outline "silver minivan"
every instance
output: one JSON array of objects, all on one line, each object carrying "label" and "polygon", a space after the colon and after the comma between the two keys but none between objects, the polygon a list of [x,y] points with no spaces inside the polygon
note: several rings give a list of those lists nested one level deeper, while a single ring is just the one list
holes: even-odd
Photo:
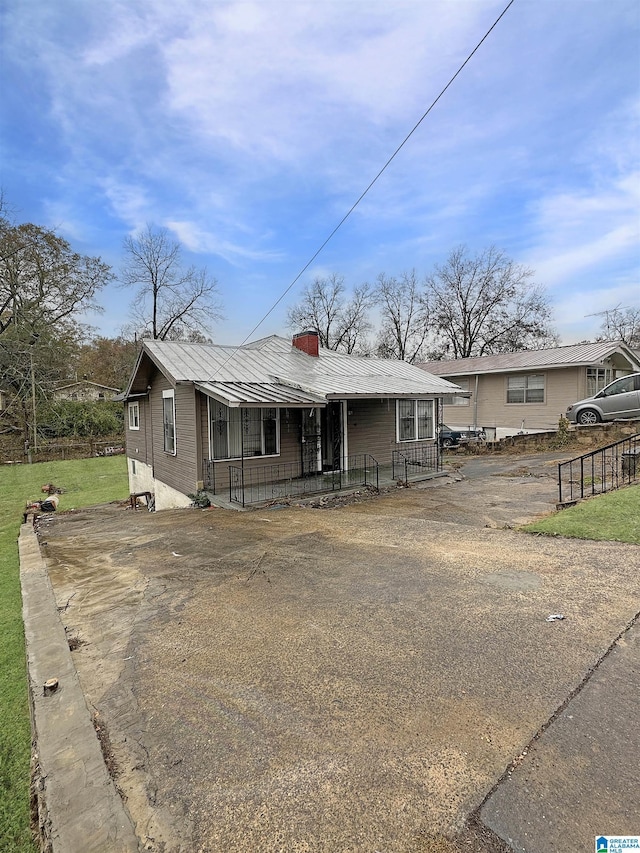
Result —
[{"label": "silver minivan", "polygon": [[593,396],[575,403],[567,408],[566,416],[572,423],[590,424],[617,419],[634,418],[640,418],[640,373],[634,373],[615,380]]}]

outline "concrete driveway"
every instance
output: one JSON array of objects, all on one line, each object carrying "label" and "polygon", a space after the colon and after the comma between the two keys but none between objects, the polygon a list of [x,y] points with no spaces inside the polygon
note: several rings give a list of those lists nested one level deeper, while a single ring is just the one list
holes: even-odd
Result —
[{"label": "concrete driveway", "polygon": [[[329,509],[293,507],[247,512],[185,510],[151,514],[111,506],[49,518],[39,530],[54,589],[85,695],[109,734],[110,765],[145,849],[156,851],[351,851],[397,853],[502,849],[502,842],[481,824],[477,810],[512,766],[521,765],[535,736],[553,718],[635,617],[640,596],[637,546],[532,537],[507,528],[554,508],[555,457],[466,460],[459,483],[450,478]],[[594,835],[604,831],[596,808],[576,839],[562,850],[592,850]],[[545,617],[560,611],[566,620],[549,623]],[[502,825],[497,817],[486,822],[500,834]]]}]

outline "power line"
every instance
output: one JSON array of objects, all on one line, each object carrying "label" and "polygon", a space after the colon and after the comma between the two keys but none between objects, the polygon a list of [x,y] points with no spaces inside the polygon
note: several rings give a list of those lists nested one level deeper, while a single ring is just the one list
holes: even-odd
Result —
[{"label": "power line", "polygon": [[217,369],[210,379],[214,378],[232,359],[240,348],[247,342],[293,288],[302,276],[362,201],[443,96],[473,57],[516,0],[509,0],[506,6],[487,31],[420,118],[387,160],[375,176],[316,251],[298,273],[292,281],[239,345],[233,349],[227,358]]}]

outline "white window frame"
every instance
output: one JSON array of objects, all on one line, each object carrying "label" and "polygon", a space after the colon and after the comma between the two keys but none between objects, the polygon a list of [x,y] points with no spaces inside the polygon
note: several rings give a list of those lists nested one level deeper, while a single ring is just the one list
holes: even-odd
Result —
[{"label": "white window frame", "polygon": [[[163,436],[163,446],[164,452],[175,456],[177,447],[176,424],[175,393],[173,389],[169,389],[162,392],[163,405],[162,410]],[[171,409],[172,417],[170,425],[166,420],[166,406],[165,401],[171,399]],[[168,447],[168,441],[167,426],[171,426],[172,447]]]},{"label": "white window frame", "polygon": [[[404,444],[411,442],[435,440],[435,407],[433,399],[410,399],[405,398],[396,400],[396,442]],[[401,418],[400,413],[400,404],[408,402],[412,404],[413,411],[411,416],[413,419],[413,437],[409,438],[401,438],[400,422]],[[419,402],[428,404],[431,410],[431,434],[427,436],[419,436],[419,429],[418,406]]]},{"label": "white window frame", "polygon": [[594,396],[613,380],[613,372],[611,368],[607,367],[598,367],[594,366],[586,368],[586,393],[589,397]]},{"label": "white window frame", "polygon": [[[251,407],[257,408],[260,413],[260,418],[261,432],[260,436],[261,442],[261,453],[257,455],[246,455],[244,459],[254,458],[258,458],[262,459],[280,457],[280,409],[273,406],[267,406],[265,407]],[[276,449],[275,453],[265,453],[264,412],[269,409],[275,409],[276,439]],[[207,402],[208,418],[209,440],[209,457],[212,461],[219,462],[229,461],[242,458],[241,456],[234,456],[214,457],[212,426],[212,415],[211,406],[213,402],[217,405],[220,405],[229,410],[233,407],[228,406],[220,401],[214,401],[209,397]],[[230,433],[231,420],[228,416],[226,420],[227,434],[227,450],[232,444]],[[242,424],[242,416],[240,416],[240,427]],[[248,407],[236,407],[241,410]]]},{"label": "white window frame", "polygon": [[140,421],[139,402],[128,402],[128,422],[129,430],[140,430]]},{"label": "white window frame", "polygon": [[[452,396],[452,402],[448,404],[457,407],[468,407],[470,404],[470,399],[467,395],[466,397],[458,396],[454,393]],[[459,379],[455,378],[450,381],[459,386],[462,391],[469,392],[469,378]]]},{"label": "white window frame", "polygon": [[[546,405],[546,375],[543,373],[527,373],[525,374],[516,374],[507,376],[506,391],[506,405]],[[527,399],[529,392],[539,391],[542,390],[542,400],[531,400]],[[523,399],[517,401],[508,399],[510,392],[514,392],[522,390]],[[529,388],[529,380],[534,379],[542,378],[542,388],[538,387]],[[522,388],[510,388],[510,382],[515,379],[520,380],[524,380],[524,384]]]}]

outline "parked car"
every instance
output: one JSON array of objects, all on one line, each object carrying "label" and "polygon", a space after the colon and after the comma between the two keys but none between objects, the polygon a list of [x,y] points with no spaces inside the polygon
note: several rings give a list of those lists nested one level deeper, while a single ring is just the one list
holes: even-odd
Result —
[{"label": "parked car", "polygon": [[571,422],[585,425],[617,419],[640,418],[640,373],[634,373],[615,380],[605,387],[592,397],[586,398],[571,405],[567,409],[566,416]]},{"label": "parked car", "polygon": [[443,423],[439,433],[439,443],[441,448],[447,448],[486,440],[486,434],[481,428],[469,428],[461,430],[451,428]]}]

